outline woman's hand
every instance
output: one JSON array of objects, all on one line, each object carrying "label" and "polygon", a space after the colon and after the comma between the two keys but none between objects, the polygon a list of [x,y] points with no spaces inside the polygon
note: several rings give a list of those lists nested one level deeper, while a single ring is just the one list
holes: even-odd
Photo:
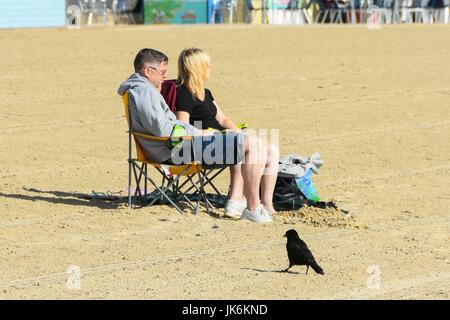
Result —
[{"label": "woman's hand", "polygon": [[188,112],[182,111],[177,111],[176,114],[177,120],[184,122],[189,124],[190,122],[190,114]]},{"label": "woman's hand", "polygon": [[211,136],[215,134],[215,132],[214,131],[202,129],[201,131],[201,135],[204,136]]}]

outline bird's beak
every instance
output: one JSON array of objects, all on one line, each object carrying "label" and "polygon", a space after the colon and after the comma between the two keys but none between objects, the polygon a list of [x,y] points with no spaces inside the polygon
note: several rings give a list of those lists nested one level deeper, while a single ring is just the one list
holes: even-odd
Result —
[{"label": "bird's beak", "polygon": [[285,235],[282,237],[286,237],[286,233]]}]

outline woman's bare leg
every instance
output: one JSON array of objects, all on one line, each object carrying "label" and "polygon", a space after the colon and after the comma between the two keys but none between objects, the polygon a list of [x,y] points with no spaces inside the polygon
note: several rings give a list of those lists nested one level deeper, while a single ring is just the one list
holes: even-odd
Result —
[{"label": "woman's bare leg", "polygon": [[235,201],[242,201],[243,199],[244,181],[242,176],[241,165],[242,164],[238,164],[231,167],[230,168],[230,181],[231,187],[229,199]]},{"label": "woman's bare leg", "polygon": [[267,162],[267,148],[256,136],[247,136],[245,150],[246,151],[244,161],[241,167],[242,175],[244,182],[244,193],[247,199],[247,209],[252,211],[261,204],[260,197],[260,185],[263,172]]},{"label": "woman's bare leg", "polygon": [[267,161],[265,169],[263,175],[261,179],[261,197],[262,203],[267,210],[273,214],[277,212],[275,210],[273,207],[273,194],[277,178],[278,173],[279,157],[279,149],[274,145],[269,145],[267,148]]}]

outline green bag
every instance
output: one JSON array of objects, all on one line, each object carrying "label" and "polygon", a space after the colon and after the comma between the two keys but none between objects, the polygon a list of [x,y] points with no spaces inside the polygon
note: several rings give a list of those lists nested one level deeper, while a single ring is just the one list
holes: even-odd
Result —
[{"label": "green bag", "polygon": [[171,136],[169,147],[171,149],[175,148],[180,149],[182,148],[184,140],[180,138],[184,136],[185,136],[185,129],[182,125],[178,125],[178,124],[174,126],[172,131]]}]

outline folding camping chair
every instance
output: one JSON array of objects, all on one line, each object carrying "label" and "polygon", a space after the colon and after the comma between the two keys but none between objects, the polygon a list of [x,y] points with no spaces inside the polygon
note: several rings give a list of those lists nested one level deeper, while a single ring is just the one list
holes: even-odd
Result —
[{"label": "folding camping chair", "polygon": [[128,23],[136,24],[142,22],[143,17],[141,13],[143,9],[142,5],[143,5],[142,1],[136,0],[114,0],[112,3],[112,9],[113,17],[115,24],[121,23],[125,20],[127,24]]},{"label": "folding camping chair", "polygon": [[106,25],[108,20],[108,13],[106,4],[105,0],[78,0],[78,4],[81,10],[81,13],[88,16],[88,23],[87,21],[88,26],[92,26],[92,21],[94,17],[103,17],[103,24]]},{"label": "folding camping chair", "polygon": [[368,16],[375,14],[379,17],[378,23],[382,23],[391,24],[401,21],[400,16],[398,11],[395,7],[395,0],[373,0],[373,4],[368,6],[367,12]]},{"label": "folding camping chair", "polygon": [[289,23],[293,24],[297,23],[304,24],[312,23],[312,18],[308,11],[309,5],[306,0],[290,0],[287,4],[286,8],[283,9],[283,23]]},{"label": "folding camping chair", "polygon": [[255,7],[252,0],[245,0],[244,2],[244,6],[246,14],[245,17],[244,22],[249,24],[253,23],[253,18],[256,13],[256,12],[261,11],[262,13],[262,23],[266,23],[267,21],[267,13],[266,15],[267,9],[267,4],[264,0],[261,7]]},{"label": "folding camping chair", "polygon": [[424,18],[427,15],[426,10],[426,3],[424,7],[423,5],[422,7],[422,1],[420,0],[403,0],[402,5],[402,19],[404,22],[411,23],[416,23],[423,22]]},{"label": "folding camping chair", "polygon": [[[139,198],[144,206],[150,197],[148,205],[152,205],[157,201],[170,204],[181,213],[183,212],[177,204],[180,201],[185,201],[194,209],[196,214],[198,214],[200,201],[204,202],[208,214],[210,208],[214,211],[214,207],[207,197],[205,190],[206,185],[211,185],[221,199],[222,203],[225,204],[226,200],[211,181],[226,168],[222,168],[211,177],[211,170],[206,170],[200,163],[195,162],[179,165],[169,165],[158,163],[154,163],[147,158],[137,138],[166,143],[170,142],[171,137],[157,137],[133,131],[131,125],[131,114],[129,111],[129,97],[127,91],[122,97],[126,116],[129,128],[128,132],[129,138],[129,153],[128,162],[129,166],[128,183],[128,204],[132,209]],[[158,186],[155,182],[148,174],[148,165],[156,169],[162,176],[162,185]],[[132,147],[132,136],[135,138],[136,158],[133,158]],[[155,189],[152,193],[147,194],[147,184],[149,181]],[[132,179],[134,175],[136,188],[133,196],[131,191]],[[177,138],[181,141],[187,141],[192,140],[191,135]],[[197,196],[197,202],[195,207],[192,202]],[[190,186],[187,190],[183,191],[184,186]],[[194,193],[190,194],[188,192],[194,189]],[[143,191],[141,188],[141,180],[143,183]],[[184,176],[185,182],[180,181]],[[198,180],[194,181],[196,175]]]},{"label": "folding camping chair", "polygon": [[332,23],[338,23],[336,22],[344,23],[343,16],[347,17],[350,8],[348,4],[344,5],[340,4],[337,0],[311,0],[308,5],[307,8],[314,4],[317,4],[318,8],[315,19],[315,23],[320,23],[318,22],[325,23],[325,22]]}]

